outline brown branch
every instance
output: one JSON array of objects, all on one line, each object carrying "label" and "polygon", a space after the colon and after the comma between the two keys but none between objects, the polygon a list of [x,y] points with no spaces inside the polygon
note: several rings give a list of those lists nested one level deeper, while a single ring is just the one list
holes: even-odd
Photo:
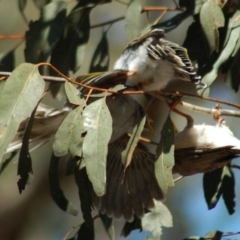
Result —
[{"label": "brown branch", "polygon": [[186,8],[169,7],[162,6],[146,6],[145,8],[144,6],[141,12],[144,13],[142,12],[157,11],[182,11],[182,12],[186,11]]},{"label": "brown branch", "polygon": [[0,35],[0,39],[21,39],[25,38],[25,35]]}]

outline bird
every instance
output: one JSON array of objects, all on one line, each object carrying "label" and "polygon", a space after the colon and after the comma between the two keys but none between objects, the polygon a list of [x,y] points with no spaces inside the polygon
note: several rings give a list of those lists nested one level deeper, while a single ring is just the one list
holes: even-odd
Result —
[{"label": "bird", "polygon": [[211,125],[203,124],[195,125],[192,118],[190,116],[186,119],[188,120],[187,126],[175,136],[174,145],[175,143],[175,150],[174,154],[175,158],[175,164],[173,170],[174,173],[178,173],[183,176],[187,176],[199,173],[210,172],[214,170],[225,166],[231,162],[231,160],[238,157],[240,153],[240,140],[236,138],[232,132],[222,119],[217,122],[215,126]]},{"label": "bird", "polygon": [[[134,151],[131,162],[127,168],[122,164],[121,155],[122,151],[126,148],[129,138],[127,133],[131,132],[133,128],[142,118],[146,113],[138,102],[130,95],[118,94],[112,95],[106,97],[106,102],[112,118],[112,134],[108,146],[106,182],[106,194],[100,197],[91,188],[91,193],[93,205],[102,213],[114,218],[123,218],[127,221],[132,221],[135,216],[142,218],[146,212],[154,207],[154,199],[159,200],[164,200],[164,195],[157,181],[154,170],[154,164],[156,160],[155,155],[150,153],[145,146],[139,143]],[[57,130],[72,109],[68,103],[65,108],[58,110],[41,103],[38,107],[34,118],[33,125],[29,141],[32,145],[30,150],[40,146],[53,139]],[[27,119],[20,124],[20,125],[14,141],[9,146],[7,152],[20,149],[22,137],[27,125]],[[91,104],[90,100],[87,104]],[[90,121],[88,119],[83,121]],[[94,97],[92,99],[98,99]]]},{"label": "bird", "polygon": [[116,70],[126,70],[132,73],[128,76],[125,84],[130,87],[139,86],[145,91],[154,91],[164,89],[170,81],[178,79],[193,82],[194,84],[198,84],[204,88],[207,86],[200,82],[202,77],[198,76],[187,53],[187,49],[182,47],[177,44],[164,39],[166,33],[161,29],[153,29],[141,37],[130,42],[125,49],[122,54],[115,63],[113,69]]}]

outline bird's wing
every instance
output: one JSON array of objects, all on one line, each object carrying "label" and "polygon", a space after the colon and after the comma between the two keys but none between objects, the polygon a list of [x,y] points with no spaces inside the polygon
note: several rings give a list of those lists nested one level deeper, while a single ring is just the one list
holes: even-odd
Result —
[{"label": "bird's wing", "polygon": [[175,165],[173,171],[185,176],[191,175],[199,173],[209,172],[227,165],[231,160],[239,156],[240,152],[240,149],[237,149],[232,146],[223,146],[225,147],[220,147],[212,149],[213,148],[187,148],[175,150]]},{"label": "bird's wing", "polygon": [[153,199],[162,200],[164,197],[163,193],[160,188],[156,179],[154,171],[154,164],[156,160],[155,156],[149,152],[143,145],[139,143],[133,154],[132,161],[125,171],[121,159],[121,152],[125,149],[129,138],[126,136],[125,136],[109,145],[107,160],[107,177],[106,194],[99,198],[93,191],[93,200],[94,204],[101,212],[106,214],[109,216],[113,216],[117,218],[124,217],[125,220],[131,221],[134,215],[140,218],[144,215],[146,210],[154,207]]}]

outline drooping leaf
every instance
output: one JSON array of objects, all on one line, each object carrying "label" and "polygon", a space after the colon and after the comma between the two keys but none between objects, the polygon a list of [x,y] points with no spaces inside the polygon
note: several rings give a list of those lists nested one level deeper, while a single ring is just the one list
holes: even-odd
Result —
[{"label": "drooping leaf", "polygon": [[33,0],[33,1],[37,7],[37,8],[42,9],[43,7],[51,2],[51,0]]},{"label": "drooping leaf", "polygon": [[146,120],[146,116],[144,116],[141,120],[134,128],[132,132],[132,135],[129,140],[126,149],[121,153],[122,161],[122,162],[125,167],[125,171],[128,166],[129,166],[130,162],[131,164],[132,156],[136,147],[141,136],[142,131],[143,131]]},{"label": "drooping leaf", "polygon": [[13,138],[21,122],[29,117],[36,106],[42,95],[44,91],[45,84],[37,69],[35,65],[27,63],[23,63],[16,68],[12,73],[4,85],[4,87],[1,92],[0,99],[0,159],[1,159],[6,150],[8,145]]},{"label": "drooping leaf", "polygon": [[17,155],[18,151],[13,151],[9,157],[8,159],[7,157],[6,161],[5,159],[0,169],[0,174],[2,174],[2,173],[13,159],[16,155]]},{"label": "drooping leaf", "polygon": [[[76,5],[71,12],[67,17],[63,32],[58,42],[54,48],[52,53],[51,60],[51,64],[55,66],[58,70],[67,75],[69,71],[76,72],[81,66],[84,59],[85,52],[86,46],[88,42],[90,33],[90,21],[89,17],[92,7],[83,7],[81,2]],[[53,71],[51,71],[52,76],[57,74]]]},{"label": "drooping leaf", "polygon": [[108,217],[107,215],[99,213],[99,216],[102,221],[102,222],[107,233],[110,239],[111,240],[115,240],[115,234],[114,230],[113,219]]},{"label": "drooping leaf", "polygon": [[93,188],[97,196],[101,196],[105,193],[106,183],[106,160],[108,149],[108,143],[110,139],[112,132],[112,118],[104,98],[102,98],[92,103],[85,108],[83,113],[84,119],[84,125],[87,132],[83,142],[83,157],[86,164],[87,173],[89,178],[93,185]]},{"label": "drooping leaf", "polygon": [[46,61],[50,55],[55,45],[60,37],[63,30],[64,25],[66,16],[66,1],[54,1],[47,5],[42,8],[41,13],[40,19],[34,22],[31,22],[29,26],[29,31],[26,32],[26,39],[25,58],[27,62],[37,63]]},{"label": "drooping leaf", "polygon": [[205,173],[203,179],[203,183],[204,193],[205,199],[207,203],[209,209],[211,209],[215,207],[218,201],[222,194],[223,175],[224,169],[225,168],[215,169],[214,171]]},{"label": "drooping leaf", "polygon": [[0,71],[6,71],[10,72],[13,71],[15,63],[15,61],[14,50],[11,51],[7,53],[8,54],[2,56],[0,60]]},{"label": "drooping leaf", "polygon": [[49,170],[49,182],[51,194],[52,197],[55,202],[59,207],[59,208],[68,213],[72,215],[77,216],[78,215],[78,211],[76,209],[72,204],[72,203],[68,201],[64,194],[63,190],[62,190],[59,182],[59,178],[58,167],[60,158],[55,156],[54,153],[53,153],[51,158]]},{"label": "drooping leaf", "polygon": [[141,12],[142,8],[140,3],[139,0],[131,0],[126,12],[125,21],[126,19],[126,27],[125,25],[126,31],[130,39],[133,39],[139,37],[140,30]]},{"label": "drooping leaf", "polygon": [[53,148],[55,155],[59,157],[65,155],[69,152],[74,156],[81,156],[82,152],[82,139],[81,135],[83,131],[83,116],[82,116],[84,105],[85,107],[85,102],[83,99],[81,105],[76,108],[68,114],[68,116],[64,119],[57,132],[55,136],[55,140],[53,144]]},{"label": "drooping leaf", "polygon": [[223,199],[225,203],[225,205],[229,213],[229,214],[233,214],[235,211],[235,200],[234,202],[235,196],[235,182],[234,175],[230,167],[226,166],[224,169],[224,176],[222,188],[223,194]]},{"label": "drooping leaf", "polygon": [[166,193],[169,186],[174,186],[174,184],[172,174],[172,168],[174,165],[174,144],[173,146],[174,140],[174,128],[171,120],[169,116],[166,120],[162,129],[160,143],[157,149],[157,160],[155,164],[155,174],[158,182],[161,189]]},{"label": "drooping leaf", "polygon": [[22,142],[22,146],[20,152],[18,163],[18,174],[20,177],[17,184],[18,184],[20,195],[23,190],[25,190],[26,183],[30,184],[30,181],[32,177],[33,172],[32,167],[32,160],[29,151],[29,141],[31,133],[32,125],[33,127],[34,116],[36,112],[37,108],[37,106],[36,106],[29,119],[25,129]]},{"label": "drooping leaf", "polygon": [[229,39],[229,40],[222,51],[217,60],[214,64],[211,71],[209,72],[203,77],[202,82],[206,83],[209,86],[213,83],[217,76],[221,65],[227,61],[233,52],[235,48],[239,35],[239,28],[234,28],[231,32]]},{"label": "drooping leaf", "polygon": [[148,239],[156,240],[159,239],[162,234],[162,227],[172,227],[172,216],[170,212],[166,206],[160,201],[158,201],[154,200],[155,208],[151,209],[150,212],[145,214],[141,221],[142,226],[142,230],[151,232],[153,237],[148,237]]},{"label": "drooping leaf", "polygon": [[200,20],[203,30],[208,41],[208,42],[210,49],[210,53],[214,52],[214,51],[218,52],[219,50],[219,35],[218,28],[223,27],[224,25],[225,19],[223,13],[221,9],[217,4],[215,0],[207,0],[203,5],[200,12]]},{"label": "drooping leaf", "polygon": [[20,12],[23,17],[24,21],[27,23],[28,22],[26,17],[24,13],[24,10],[26,6],[27,2],[27,0],[18,0],[18,5]]},{"label": "drooping leaf", "polygon": [[207,233],[204,238],[207,239],[221,240],[223,236],[224,233],[219,231],[211,231]]},{"label": "drooping leaf", "polygon": [[66,81],[64,85],[66,94],[68,99],[71,104],[78,105],[82,105],[83,103],[84,102],[80,99],[79,95],[79,91],[74,84],[70,83],[71,82]]},{"label": "drooping leaf", "polygon": [[78,233],[77,240],[94,240],[94,233],[93,229],[90,229],[85,222],[81,225],[81,226]]},{"label": "drooping leaf", "polygon": [[93,57],[91,61],[89,72],[104,72],[108,70],[109,64],[109,50],[108,43],[106,35],[106,32],[104,32],[102,38],[97,47],[94,53]]},{"label": "drooping leaf", "polygon": [[90,182],[86,173],[86,169],[85,168],[80,170],[79,167],[81,160],[75,165],[74,173],[75,179],[75,180],[77,184],[79,192],[79,196],[81,205],[81,209],[83,217],[83,218],[85,221],[86,226],[92,231],[94,230],[93,227],[93,221],[91,213],[92,209],[91,208],[92,204],[91,195],[92,186]]},{"label": "drooping leaf", "polygon": [[121,236],[126,237],[134,230],[138,229],[142,231],[141,221],[142,220],[134,216],[134,218],[132,222],[126,222],[121,232]]}]

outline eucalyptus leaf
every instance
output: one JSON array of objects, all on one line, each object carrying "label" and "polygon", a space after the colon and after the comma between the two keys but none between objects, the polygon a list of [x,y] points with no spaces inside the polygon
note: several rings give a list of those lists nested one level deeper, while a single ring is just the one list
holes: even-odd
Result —
[{"label": "eucalyptus leaf", "polygon": [[205,236],[204,238],[207,239],[221,240],[224,234],[223,232],[219,231],[210,231],[212,232],[208,232]]},{"label": "eucalyptus leaf", "polygon": [[26,23],[28,22],[26,17],[24,13],[24,10],[27,4],[27,0],[18,0],[18,3],[19,9],[23,17],[23,18]]},{"label": "eucalyptus leaf", "polygon": [[99,213],[99,216],[102,221],[103,224],[106,231],[108,235],[110,240],[115,240],[115,235],[114,228],[113,219],[104,214]]},{"label": "eucalyptus leaf", "polygon": [[26,33],[26,39],[25,58],[27,62],[37,63],[42,62],[47,60],[51,53],[55,45],[60,37],[63,30],[64,25],[66,16],[66,1],[55,1],[43,7],[41,11],[41,15],[39,20],[30,23],[29,29]]},{"label": "eucalyptus leaf", "polygon": [[28,121],[24,132],[22,141],[22,145],[19,156],[18,165],[18,174],[20,177],[17,184],[18,184],[19,191],[20,193],[24,190],[27,183],[29,184],[32,177],[31,174],[33,174],[32,165],[32,160],[29,151],[29,140],[31,136],[31,131],[33,124],[34,120],[34,116],[36,112],[37,108],[37,106],[36,106],[30,117]]},{"label": "eucalyptus leaf", "polygon": [[155,164],[155,174],[158,182],[161,189],[166,193],[169,186],[174,186],[174,184],[172,174],[172,168],[174,165],[174,127],[170,118],[169,116],[166,120],[162,129],[160,143],[157,149],[157,160]]},{"label": "eucalyptus leaf", "polygon": [[92,188],[91,184],[86,173],[86,169],[85,168],[80,170],[79,167],[80,163],[81,165],[81,160],[76,163],[75,165],[74,174],[75,180],[77,184],[79,192],[79,196],[80,200],[82,214],[85,221],[86,226],[90,229],[88,230],[93,232],[94,228],[92,216],[91,214],[92,208],[91,209],[92,203],[91,196]]},{"label": "eucalyptus leaf", "polygon": [[223,199],[226,207],[229,213],[229,214],[233,214],[235,211],[235,205],[236,205],[234,200],[236,196],[235,195],[235,180],[233,172],[230,167],[229,168],[228,166],[224,168],[224,176],[222,188],[223,190]]},{"label": "eucalyptus leaf", "polygon": [[221,9],[217,4],[215,0],[207,0],[203,5],[200,12],[200,21],[204,32],[209,44],[211,54],[214,51],[218,52],[219,50],[219,35],[218,28],[223,27],[225,22],[225,19],[223,13]]},{"label": "eucalyptus leaf", "polygon": [[140,29],[141,14],[142,8],[139,0],[131,0],[126,12],[125,21],[126,19],[126,27],[125,25],[126,31],[130,39],[133,39],[139,37]]},{"label": "eucalyptus leaf", "polygon": [[83,104],[83,102],[80,98],[79,95],[79,91],[75,85],[67,81],[64,84],[66,94],[68,99],[70,103],[75,105],[79,105]]},{"label": "eucalyptus leaf", "polygon": [[131,162],[134,151],[136,147],[141,136],[142,132],[143,131],[146,120],[146,116],[144,116],[141,120],[134,128],[132,132],[132,135],[129,140],[126,149],[121,153],[122,161],[122,162],[125,167],[125,171]]},{"label": "eucalyptus leaf", "polygon": [[131,232],[137,229],[141,231],[142,231],[141,220],[142,219],[140,219],[135,216],[134,217],[134,218],[132,222],[126,222],[121,232],[121,236],[127,237]]},{"label": "eucalyptus leaf", "polygon": [[227,61],[233,52],[235,48],[237,41],[239,37],[239,28],[236,28],[232,29],[229,39],[226,45],[225,45],[218,58],[215,62],[211,71],[209,72],[203,77],[202,82],[206,83],[209,86],[213,83],[216,78],[218,74],[218,72],[222,64]]},{"label": "eucalyptus leaf", "polygon": [[170,212],[166,206],[160,201],[158,201],[154,200],[155,207],[145,214],[141,221],[142,228],[144,231],[148,231],[151,232],[153,237],[148,237],[148,239],[160,239],[160,237],[162,234],[162,227],[172,227],[173,223],[172,222],[172,216]]},{"label": "eucalyptus leaf", "polygon": [[0,61],[0,71],[6,71],[10,72],[13,71],[15,63],[15,61],[14,50],[11,51],[7,53],[2,55]]},{"label": "eucalyptus leaf", "polygon": [[[89,16],[93,6],[89,7],[83,7],[83,3],[79,2],[72,10],[68,16],[67,16],[64,28],[64,31],[61,32],[62,34],[58,42],[54,48],[51,57],[51,64],[53,65],[60,71],[66,75],[68,75],[70,71],[76,72],[81,66],[84,60],[85,50],[89,39],[90,33],[90,20]],[[58,75],[52,70],[49,72],[53,75]],[[66,47],[70,45],[72,47]]]},{"label": "eucalyptus leaf", "polygon": [[50,3],[52,1],[50,0],[33,0],[33,1],[38,8],[41,9],[46,5]]},{"label": "eucalyptus leaf", "polygon": [[205,200],[206,200],[209,209],[210,209],[214,208],[218,202],[218,201],[222,195],[222,190],[223,178],[224,168],[220,168],[220,169],[213,170],[215,171],[205,173],[203,179],[203,184]]},{"label": "eucalyptus leaf", "polygon": [[68,213],[72,215],[77,216],[78,214],[78,212],[72,204],[72,203],[67,200],[60,186],[59,180],[58,167],[60,158],[55,156],[56,155],[52,154],[49,170],[49,182],[51,194],[52,197],[55,202],[59,207],[59,208]]},{"label": "eucalyptus leaf", "polygon": [[112,133],[112,118],[104,98],[102,98],[92,103],[85,108],[83,113],[84,119],[84,126],[87,133],[84,139],[83,144],[83,156],[86,166],[88,176],[93,185],[93,188],[97,196],[101,196],[105,194],[106,182],[106,161],[108,149],[108,143],[111,137]]},{"label": "eucalyptus leaf", "polygon": [[41,98],[44,91],[45,84],[44,81],[40,75],[36,66],[32,64],[27,63],[23,63],[16,68],[12,73],[4,85],[4,87],[1,92],[0,99],[0,151],[0,159],[1,159],[6,150],[8,145],[11,141],[16,133],[21,122],[29,117],[34,109]]},{"label": "eucalyptus leaf", "polygon": [[97,47],[94,53],[93,57],[91,61],[89,72],[103,72],[108,70],[109,64],[109,50],[108,43],[106,35],[106,31],[104,34],[103,32],[102,38]]},{"label": "eucalyptus leaf", "polygon": [[59,128],[55,136],[55,140],[53,144],[53,148],[55,155],[59,157],[62,156],[67,155],[69,151],[73,156],[81,156],[82,152],[82,139],[81,135],[83,132],[83,116],[82,116],[84,105],[85,107],[85,102],[83,99],[81,105],[76,108],[68,114],[68,116],[64,119]]},{"label": "eucalyptus leaf", "polygon": [[77,240],[94,240],[94,233],[93,229],[90,229],[85,222],[80,226],[80,228],[78,232]]}]

